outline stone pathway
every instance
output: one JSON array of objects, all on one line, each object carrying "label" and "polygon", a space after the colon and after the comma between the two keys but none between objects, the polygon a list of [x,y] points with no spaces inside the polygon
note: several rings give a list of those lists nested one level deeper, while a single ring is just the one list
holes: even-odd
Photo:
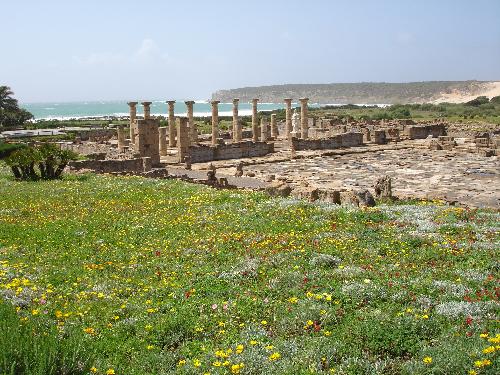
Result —
[{"label": "stone pathway", "polygon": [[[284,178],[293,185],[299,185],[305,181],[316,187],[338,189],[372,189],[375,180],[382,175],[389,175],[393,180],[393,193],[400,198],[413,198],[444,199],[448,201],[456,201],[470,206],[500,208],[500,163],[497,157],[487,158],[468,153],[458,154],[447,151],[432,151],[415,148],[409,148],[398,150],[386,150],[375,152],[317,157],[264,164],[258,164],[244,167],[245,173],[253,171],[258,179],[265,181],[271,174],[278,178]],[[235,170],[231,168],[222,168],[217,173],[233,174]]]}]

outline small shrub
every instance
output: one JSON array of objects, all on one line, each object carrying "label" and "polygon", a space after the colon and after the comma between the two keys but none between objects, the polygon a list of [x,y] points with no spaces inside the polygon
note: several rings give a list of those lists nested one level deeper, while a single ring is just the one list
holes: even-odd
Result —
[{"label": "small shrub", "polygon": [[0,159],[4,159],[10,155],[15,151],[20,149],[26,147],[24,144],[18,143],[6,143],[0,142]]},{"label": "small shrub", "polygon": [[59,178],[70,160],[76,160],[77,154],[68,150],[62,150],[55,145],[46,143],[38,147],[28,147],[20,149],[14,152],[5,160],[7,164],[11,169],[13,174],[16,179],[25,180],[37,180],[42,179],[49,180]]}]

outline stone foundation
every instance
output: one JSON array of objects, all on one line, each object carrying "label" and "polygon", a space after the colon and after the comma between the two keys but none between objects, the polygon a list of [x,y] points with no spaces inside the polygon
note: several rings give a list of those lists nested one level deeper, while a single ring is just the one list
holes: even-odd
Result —
[{"label": "stone foundation", "polygon": [[406,126],[404,130],[404,134],[410,139],[424,139],[431,135],[435,138],[446,135],[446,128],[444,124],[433,124],[429,125]]},{"label": "stone foundation", "polygon": [[321,139],[304,139],[292,138],[292,148],[297,151],[310,150],[322,150],[337,149],[343,147],[352,147],[359,146],[363,144],[363,133],[344,133],[332,137]]},{"label": "stone foundation", "polygon": [[215,146],[200,144],[190,146],[188,152],[192,163],[196,163],[220,160],[234,159],[265,156],[270,153],[274,152],[274,143],[258,142],[244,141],[244,142],[225,144],[220,144]]},{"label": "stone foundation", "polygon": [[152,168],[151,158],[147,157],[142,158],[115,160],[114,159],[108,160],[89,160],[73,161],[68,164],[70,169],[75,171],[84,170],[90,170],[96,173],[114,173],[121,172],[140,173],[150,171]]}]

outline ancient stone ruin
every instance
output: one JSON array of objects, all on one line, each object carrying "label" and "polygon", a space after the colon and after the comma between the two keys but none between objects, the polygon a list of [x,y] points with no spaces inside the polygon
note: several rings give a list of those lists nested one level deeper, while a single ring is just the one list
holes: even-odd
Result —
[{"label": "ancient stone ruin", "polygon": [[[394,199],[398,197],[441,198],[452,201],[486,202],[490,205],[498,205],[498,166],[497,157],[500,144],[498,134],[485,133],[472,138],[448,134],[448,124],[438,121],[417,123],[411,120],[367,121],[310,116],[308,109],[308,98],[300,98],[295,109],[291,98],[284,99],[285,117],[280,121],[276,114],[258,113],[259,98],[251,99],[251,126],[243,129],[239,111],[239,98],[233,100],[232,120],[229,131],[221,131],[219,124],[219,101],[211,101],[210,134],[200,134],[194,119],[194,101],[185,101],[187,112],[185,117],[175,116],[175,100],[166,100],[165,111],[168,126],[160,126],[160,120],[150,114],[151,102],[142,101],[144,116],[137,116],[137,101],[128,102],[129,108],[130,130],[120,125],[114,130],[102,131],[101,135],[64,143],[60,145],[89,156],[88,160],[73,162],[70,167],[75,170],[91,170],[101,173],[130,174],[179,178],[220,188],[236,187],[265,190],[271,195],[288,196],[314,201],[319,200],[330,203],[347,203],[369,207],[374,202],[372,192],[376,199]],[[484,174],[472,176],[464,188],[453,168],[464,168],[468,171],[475,170],[475,162],[465,155],[472,155],[480,160],[482,169],[489,168]],[[468,193],[478,176],[485,180],[486,190],[476,199]],[[433,176],[418,169],[421,158],[434,161],[428,167],[436,169]],[[215,168],[206,173],[208,163],[216,163],[221,177],[215,177]],[[445,176],[437,188],[431,183],[440,180],[440,175]],[[423,175],[420,179],[412,178],[412,174]]]}]

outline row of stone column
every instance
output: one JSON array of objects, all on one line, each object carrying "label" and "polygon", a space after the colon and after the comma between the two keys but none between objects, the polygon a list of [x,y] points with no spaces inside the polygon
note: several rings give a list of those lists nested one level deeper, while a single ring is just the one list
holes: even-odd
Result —
[{"label": "row of stone column", "polygon": [[[175,100],[165,102],[168,104],[168,144],[171,148],[176,146],[176,133],[175,114],[174,110]],[[194,121],[193,110],[194,101],[186,101],[185,103],[187,107],[187,114],[189,134],[191,141],[197,142],[198,135]],[[130,139],[132,144],[134,141],[134,123],[137,117],[137,107],[138,102],[128,102],[130,119]],[[142,102],[144,114],[144,119],[150,119],[150,106],[152,102]],[[166,128],[161,132],[164,132],[166,140]]]},{"label": "row of stone column", "polygon": [[[258,111],[257,107],[259,99],[255,98],[251,100],[252,106],[252,141],[256,142],[260,140],[264,141],[268,141],[268,131],[266,122],[262,120],[259,130]],[[176,135],[175,114],[174,112],[175,100],[167,101],[168,107],[168,143],[169,147],[176,147]],[[239,99],[235,98],[233,101],[233,119],[232,126],[233,142],[239,142],[242,140],[242,128],[238,113]],[[308,139],[308,97],[299,99],[301,107],[301,139]],[[187,108],[187,121],[188,133],[192,142],[196,142],[198,134],[194,123],[193,112],[194,101],[185,101]],[[216,145],[219,133],[218,105],[220,101],[215,100],[211,101],[212,109],[212,137],[211,141],[212,145]],[[284,98],[286,115],[285,124],[285,138],[290,139],[292,131],[292,98]],[[134,141],[134,123],[137,115],[136,108],[137,102],[128,102],[130,110],[130,137],[132,144]],[[278,135],[275,115],[271,115],[271,137],[276,138]],[[144,118],[149,120],[151,102],[141,102],[144,108]],[[166,129],[162,129],[160,133],[160,138],[164,134],[166,140]]]}]

